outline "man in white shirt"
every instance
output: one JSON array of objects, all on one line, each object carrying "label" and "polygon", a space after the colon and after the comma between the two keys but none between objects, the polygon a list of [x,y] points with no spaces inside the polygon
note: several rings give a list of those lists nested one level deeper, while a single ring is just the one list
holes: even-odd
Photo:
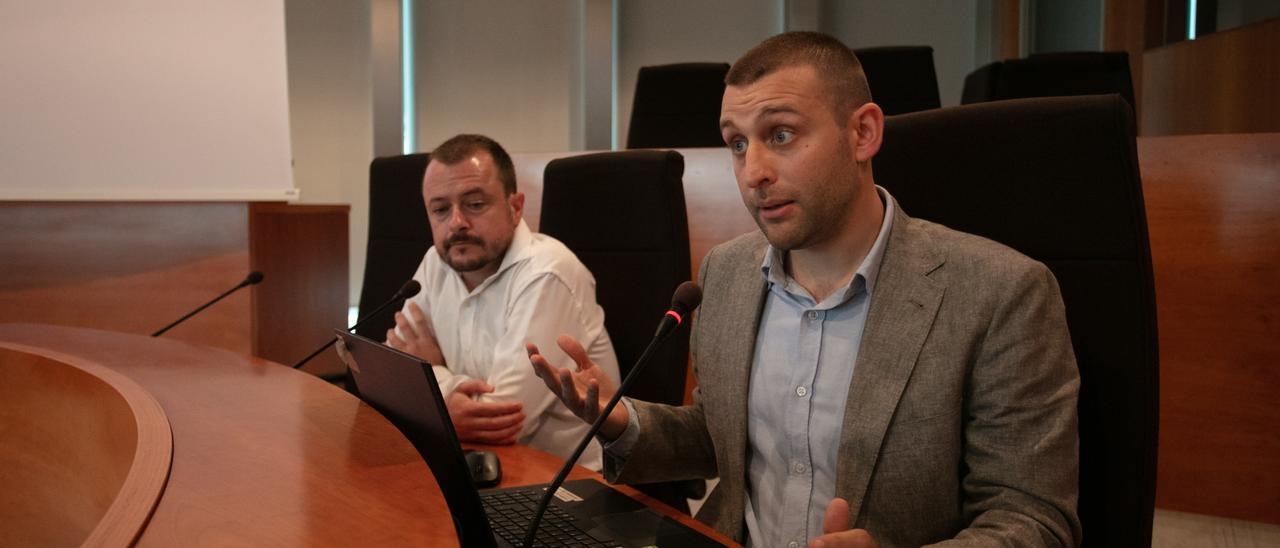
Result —
[{"label": "man in white shirt", "polygon": [[[493,444],[523,443],[567,458],[588,427],[545,388],[528,364],[525,348],[527,341],[554,349],[557,336],[566,335],[583,343],[569,349],[599,365],[616,384],[619,377],[615,353],[604,325],[603,309],[595,302],[595,278],[566,246],[549,236],[533,233],[522,219],[524,195],[517,191],[512,160],[498,143],[479,135],[457,135],[434,149],[424,175],[423,194],[434,243],[413,276],[424,288],[396,314],[396,327],[387,332],[387,345],[418,356],[432,364],[460,440]],[[593,441],[580,463],[597,471],[601,466],[600,447]],[[568,354],[553,356],[556,368],[575,364]]]}]

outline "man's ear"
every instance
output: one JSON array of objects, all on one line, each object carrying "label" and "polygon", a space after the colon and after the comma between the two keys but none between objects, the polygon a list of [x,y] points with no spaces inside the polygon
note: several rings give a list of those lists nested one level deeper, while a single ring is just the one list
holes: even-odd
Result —
[{"label": "man's ear", "polygon": [[855,160],[860,163],[867,162],[878,153],[883,139],[884,123],[884,115],[880,107],[874,103],[868,102],[857,109],[851,114],[848,127],[853,145]]},{"label": "man's ear", "polygon": [[525,195],[521,192],[515,192],[507,196],[507,202],[512,212],[513,222],[518,222],[521,218],[525,199]]}]

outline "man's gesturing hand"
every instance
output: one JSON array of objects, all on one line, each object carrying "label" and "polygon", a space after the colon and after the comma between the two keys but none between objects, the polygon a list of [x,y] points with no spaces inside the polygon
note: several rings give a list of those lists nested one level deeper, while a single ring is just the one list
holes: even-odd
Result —
[{"label": "man's gesturing hand", "polygon": [[[570,336],[562,335],[557,339],[557,345],[576,363],[577,371],[557,368],[551,365],[534,344],[527,343],[526,348],[535,372],[552,392],[578,417],[589,423],[594,423],[603,407],[616,391],[611,379],[591,361],[582,345]],[[609,439],[616,439],[625,429],[630,419],[625,405],[617,405],[600,430],[600,434]]]},{"label": "man's gesturing hand", "polygon": [[823,526],[824,535],[810,541],[809,548],[838,548],[842,547],[855,548],[877,548],[877,544],[867,531],[863,529],[848,529],[849,510],[847,501],[837,497],[832,500],[825,514]]},{"label": "man's gesturing hand", "polygon": [[458,385],[446,398],[446,404],[456,432],[460,441],[504,445],[515,443],[516,438],[522,427],[525,418],[520,402],[495,402],[491,403],[476,401],[476,396],[494,391],[493,387],[483,381],[477,380],[469,380]]},{"label": "man's gesturing hand", "polygon": [[412,321],[401,312],[395,314],[396,327],[388,330],[386,340],[388,345],[396,349],[418,357],[434,365],[446,365],[443,355],[430,324],[419,306],[411,301],[408,306]]}]

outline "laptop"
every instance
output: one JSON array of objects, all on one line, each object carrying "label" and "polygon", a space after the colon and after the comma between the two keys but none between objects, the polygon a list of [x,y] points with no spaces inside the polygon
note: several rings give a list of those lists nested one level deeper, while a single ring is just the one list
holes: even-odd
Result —
[{"label": "laptop", "polygon": [[[420,359],[358,335],[337,328],[336,333],[346,345],[352,359],[351,374],[361,399],[384,415],[410,440],[429,466],[448,504],[461,546],[519,547],[546,485],[479,491],[475,486],[431,366]],[[541,522],[534,546],[609,546],[626,547],[679,546],[683,547],[720,546],[717,542],[594,479],[567,481],[556,493]]]}]

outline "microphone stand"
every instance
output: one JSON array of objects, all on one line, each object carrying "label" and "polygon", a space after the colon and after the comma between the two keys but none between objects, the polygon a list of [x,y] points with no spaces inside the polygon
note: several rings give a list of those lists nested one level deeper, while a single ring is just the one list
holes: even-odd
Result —
[{"label": "microphone stand", "polygon": [[[349,333],[353,331],[375,317],[390,305],[402,299],[406,299],[415,295],[420,291],[421,287],[416,281],[411,280],[405,283],[396,294],[390,299],[346,329]],[[332,337],[324,344],[311,353],[294,364],[292,368],[297,369],[336,343],[338,339],[336,337]]]},{"label": "microphone stand", "polygon": [[[539,505],[523,539],[522,546],[532,548],[538,526],[554,494],[564,482],[572,468],[590,442],[603,426],[604,422],[620,401],[623,395],[638,377],[638,373],[648,362],[654,350],[673,333],[682,321],[680,313],[668,311],[658,331],[621,384],[570,456],[542,495]],[[677,291],[678,297],[685,288],[684,284]],[[688,307],[690,312],[697,307],[696,301],[692,306]],[[668,322],[666,317],[674,317],[676,322]],[[663,333],[663,327],[671,326]],[[700,301],[700,290],[697,297]],[[692,286],[691,282],[684,283]]]},{"label": "microphone stand", "polygon": [[252,271],[246,278],[237,285],[173,322],[151,334],[150,337],[157,337],[191,317],[226,297],[244,287],[259,283],[264,277],[259,271]]}]

